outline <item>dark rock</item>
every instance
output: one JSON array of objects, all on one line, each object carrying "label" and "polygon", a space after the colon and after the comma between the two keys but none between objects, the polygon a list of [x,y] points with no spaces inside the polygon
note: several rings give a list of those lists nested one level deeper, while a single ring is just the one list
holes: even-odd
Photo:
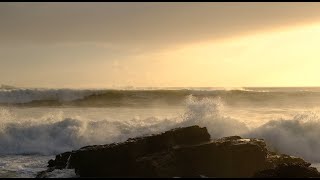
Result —
[{"label": "dark rock", "polygon": [[[101,145],[87,146],[75,151],[63,153],[56,156],[55,160],[50,160],[48,167],[58,169],[68,168],[75,169],[75,173],[81,177],[265,177],[269,174],[270,177],[286,176],[291,171],[295,171],[293,176],[314,177],[318,171],[309,167],[310,163],[306,162],[302,159],[282,154],[277,154],[267,150],[265,142],[260,139],[244,139],[238,136],[227,137],[215,140],[211,140],[206,128],[201,128],[198,126],[189,126],[191,127],[179,128],[168,131],[161,134],[137,138],[132,138],[122,143],[116,143],[105,145]],[[45,173],[39,173],[44,178]]]},{"label": "dark rock", "polygon": [[84,177],[99,177],[103,176],[116,177],[134,177],[149,176],[144,169],[140,167],[136,160],[139,157],[159,152],[167,152],[175,146],[180,145],[188,145],[198,143],[207,142],[210,140],[210,136],[205,128],[201,128],[197,126],[193,126],[189,127],[176,129],[157,135],[139,138],[129,139],[123,143],[106,145],[96,146],[88,146],[80,149],[80,150],[72,152],[70,160],[70,168],[75,168],[76,173]]},{"label": "dark rock", "polygon": [[177,167],[181,167],[181,177],[196,177],[200,175],[203,175],[207,177],[249,177],[253,175],[256,171],[263,168],[266,159],[267,153],[265,149],[260,146],[260,140],[251,140],[249,141],[241,139],[227,138],[223,140],[212,141],[205,144],[182,147],[175,149],[175,153],[178,160],[179,166]]},{"label": "dark rock", "polygon": [[308,167],[302,164],[297,163],[289,164],[284,163],[279,165],[278,165],[274,168],[261,171],[257,172],[253,177],[258,178],[317,178],[315,177],[319,178],[320,177],[320,173],[318,172],[316,168],[312,167]]},{"label": "dark rock", "polygon": [[56,155],[55,160],[52,160],[52,159],[48,161],[48,166],[46,167],[53,167],[57,169],[62,169],[66,168],[68,160],[70,156],[71,152],[67,152],[60,154]]},{"label": "dark rock", "polygon": [[279,165],[284,164],[298,164],[302,166],[308,167],[312,164],[310,163],[309,163],[300,158],[292,156],[291,156],[284,154],[278,154],[269,151],[268,154],[266,161],[265,168],[266,169],[270,169],[275,168]]}]

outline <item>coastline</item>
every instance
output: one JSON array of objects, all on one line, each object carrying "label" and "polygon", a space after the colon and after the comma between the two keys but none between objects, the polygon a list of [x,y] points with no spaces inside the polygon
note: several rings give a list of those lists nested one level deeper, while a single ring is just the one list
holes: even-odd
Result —
[{"label": "coastline", "polygon": [[55,159],[51,159],[48,163],[48,169],[38,173],[37,177],[45,178],[52,172],[56,170],[73,169],[78,177],[151,177],[155,178],[160,177],[320,177],[320,173],[309,163],[300,158],[277,153],[267,150],[265,142],[261,139],[244,139],[238,136],[233,136],[212,140],[205,127],[193,126],[189,126],[170,130],[159,134],[143,137],[131,138],[122,143],[115,143],[103,145],[96,145],[83,147],[78,150],[58,154]]}]

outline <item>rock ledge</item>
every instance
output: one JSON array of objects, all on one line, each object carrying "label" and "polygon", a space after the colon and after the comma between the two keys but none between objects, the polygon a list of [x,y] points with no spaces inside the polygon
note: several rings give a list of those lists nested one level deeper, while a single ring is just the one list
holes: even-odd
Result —
[{"label": "rock ledge", "polygon": [[70,152],[67,152],[57,155],[55,159],[48,162],[48,170],[38,173],[37,178],[46,177],[46,173],[58,169],[75,169],[75,173],[80,177],[320,177],[320,173],[314,168],[310,167],[311,164],[302,159],[282,154],[277,154],[268,150],[265,143],[262,139],[244,139],[238,136],[227,137],[215,140],[211,140],[206,128],[197,126],[186,127],[174,129],[160,134],[143,137],[129,139],[125,142],[102,145],[87,146]]}]

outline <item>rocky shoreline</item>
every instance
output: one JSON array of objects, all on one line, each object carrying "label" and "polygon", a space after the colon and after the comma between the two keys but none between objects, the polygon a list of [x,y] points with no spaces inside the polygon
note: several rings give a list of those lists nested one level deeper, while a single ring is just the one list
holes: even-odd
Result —
[{"label": "rocky shoreline", "polygon": [[76,174],[80,177],[182,177],[320,177],[320,173],[307,162],[300,158],[282,154],[278,154],[267,149],[266,144],[262,139],[244,139],[238,136],[234,136],[213,140],[211,138],[205,127],[193,126],[170,130],[163,133],[144,137],[132,138],[124,142],[104,145],[96,145],[83,147],[77,150],[60,154],[48,162],[48,169],[38,173],[37,178],[45,178],[48,173],[56,169],[74,169]]}]

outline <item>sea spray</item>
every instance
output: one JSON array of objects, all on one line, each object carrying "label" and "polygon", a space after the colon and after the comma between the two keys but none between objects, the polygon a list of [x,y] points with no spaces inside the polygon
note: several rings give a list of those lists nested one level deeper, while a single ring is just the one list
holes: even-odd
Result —
[{"label": "sea spray", "polygon": [[307,112],[300,114],[298,114],[291,119],[284,119],[272,120],[263,125],[248,132],[245,136],[250,137],[263,138],[268,143],[269,147],[279,152],[288,154],[303,158],[311,162],[320,162],[320,139],[320,130],[319,132],[320,124],[320,117],[318,113],[312,112]]},{"label": "sea spray", "polygon": [[245,137],[257,138],[261,138],[265,139],[269,146],[280,152],[301,157],[311,162],[320,162],[320,144],[318,140],[320,136],[319,131],[320,125],[318,113],[309,113],[299,114],[292,118],[284,119],[270,119],[270,121],[257,127],[252,128],[248,128],[244,120],[232,118],[226,113],[224,109],[225,103],[222,98],[201,98],[193,96],[188,96],[185,102],[185,112],[169,118],[157,117],[153,116],[146,118],[141,118],[137,117],[125,120],[120,120],[104,118],[98,119],[90,119],[79,116],[67,116],[62,112],[50,113],[38,118],[16,118],[14,112],[7,108],[2,108],[0,112],[1,127],[0,130],[0,154],[4,155],[11,154],[35,154],[54,155],[59,153],[76,149],[86,145],[103,144],[126,141],[128,138],[148,135],[156,133],[160,133],[173,128],[194,125],[199,125],[207,128],[210,134],[212,139],[228,136],[237,135]]},{"label": "sea spray", "polygon": [[197,125],[202,126],[207,128],[212,138],[218,138],[235,135],[240,135],[248,131],[248,127],[244,123],[230,117],[226,115],[223,111],[224,105],[220,97],[214,98],[205,98],[199,99],[192,96],[188,96],[186,103],[186,112],[183,117],[184,121],[180,124],[187,125]]},{"label": "sea spray", "polygon": [[[9,154],[37,154],[50,155],[72,150],[88,145],[109,143],[125,141],[127,139],[131,137],[140,136],[156,133],[160,133],[171,128],[176,127],[177,122],[182,120],[178,118],[166,119],[161,119],[156,117],[152,117],[144,119],[134,118],[130,120],[118,121],[104,119],[98,120],[91,120],[79,117],[75,118],[66,117],[60,113],[54,114],[49,114],[37,119],[26,119],[11,121],[1,121],[0,140],[0,153],[4,155]],[[2,119],[9,118],[8,113],[3,113]]]},{"label": "sea spray", "polygon": [[[0,154],[54,154],[79,148],[86,145],[111,143],[124,141],[131,137],[148,135],[156,133],[160,133],[173,128],[184,126],[188,126],[197,124],[208,128],[212,138],[217,138],[236,134],[240,134],[247,129],[245,124],[224,116],[221,112],[223,106],[220,98],[212,99],[208,98],[198,99],[190,95],[186,101],[186,112],[173,118],[165,118],[151,117],[143,119],[139,118],[133,118],[128,120],[118,121],[104,119],[98,120],[91,120],[79,117],[65,117],[61,111],[55,114],[50,113],[38,119],[29,119],[19,120],[19,124],[15,121],[2,123],[3,128],[0,132]],[[5,115],[4,119],[9,118]]]}]

